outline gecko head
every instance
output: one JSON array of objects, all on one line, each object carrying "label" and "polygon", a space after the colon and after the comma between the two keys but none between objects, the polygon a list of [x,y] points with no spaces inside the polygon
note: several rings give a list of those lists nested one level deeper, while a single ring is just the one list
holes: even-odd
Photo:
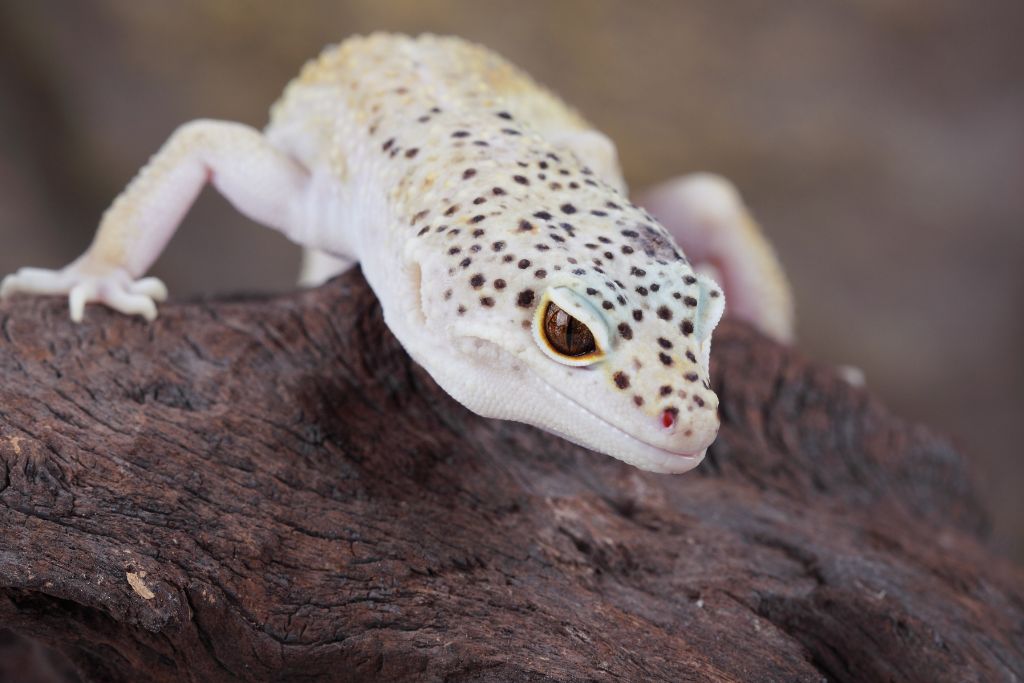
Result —
[{"label": "gecko head", "polygon": [[698,465],[719,431],[718,398],[710,388],[708,371],[711,334],[724,311],[724,296],[714,280],[694,273],[682,257],[673,262],[652,258],[611,267],[542,269],[506,269],[496,282],[480,272],[469,276],[470,306],[481,300],[472,310],[464,304],[448,329],[460,357],[461,370],[456,378],[444,371],[431,373],[457,399],[481,415],[528,423],[596,451],[606,453],[645,470],[669,473],[684,472]]}]

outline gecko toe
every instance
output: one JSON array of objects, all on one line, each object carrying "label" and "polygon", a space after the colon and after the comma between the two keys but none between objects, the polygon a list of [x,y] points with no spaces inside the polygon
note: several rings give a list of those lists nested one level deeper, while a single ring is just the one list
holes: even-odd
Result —
[{"label": "gecko toe", "polygon": [[139,315],[151,323],[157,316],[157,310],[154,301],[148,296],[141,294],[136,294],[120,290],[113,290],[104,297],[103,301],[112,308],[126,315]]},{"label": "gecko toe", "polygon": [[153,277],[145,277],[130,284],[129,289],[130,294],[142,295],[158,302],[162,302],[166,300],[168,296],[168,291],[165,285],[159,278]]}]

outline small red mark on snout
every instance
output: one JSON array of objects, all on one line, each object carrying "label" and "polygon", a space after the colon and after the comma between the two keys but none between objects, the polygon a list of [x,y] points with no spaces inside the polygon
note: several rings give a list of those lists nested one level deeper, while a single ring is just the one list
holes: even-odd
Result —
[{"label": "small red mark on snout", "polygon": [[675,424],[677,411],[671,409],[667,409],[662,412],[661,419],[662,426],[666,429],[671,429]]}]

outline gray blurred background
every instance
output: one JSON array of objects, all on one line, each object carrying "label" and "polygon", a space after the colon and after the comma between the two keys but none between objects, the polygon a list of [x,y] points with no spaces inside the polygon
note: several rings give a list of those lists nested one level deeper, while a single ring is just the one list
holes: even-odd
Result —
[{"label": "gray blurred background", "polygon": [[[628,178],[635,189],[693,169],[720,172],[737,183],[777,247],[796,290],[800,348],[819,362],[863,367],[871,390],[900,413],[951,434],[974,462],[977,481],[993,515],[996,544],[1016,559],[1024,559],[1024,460],[1017,455],[1024,433],[1024,4],[1018,0],[966,2],[949,0],[704,0],[689,2],[524,1],[436,2],[314,1],[258,4],[231,0],[193,0],[170,3],[1,0],[0,7],[0,275],[23,265],[60,267],[83,251],[106,204],[178,124],[200,116],[264,125],[268,107],[305,60],[347,35],[380,29],[458,34],[496,49],[562,95],[617,142]],[[251,225],[211,192],[205,193],[155,270],[178,298],[211,292],[290,289],[298,269],[298,250],[270,231]]]}]

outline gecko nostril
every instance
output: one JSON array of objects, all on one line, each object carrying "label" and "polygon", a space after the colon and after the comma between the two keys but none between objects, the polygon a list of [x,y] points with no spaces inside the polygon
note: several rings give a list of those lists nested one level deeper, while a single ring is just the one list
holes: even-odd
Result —
[{"label": "gecko nostril", "polygon": [[661,415],[661,424],[666,430],[670,430],[675,426],[678,410],[674,408],[668,408],[663,411]]}]

